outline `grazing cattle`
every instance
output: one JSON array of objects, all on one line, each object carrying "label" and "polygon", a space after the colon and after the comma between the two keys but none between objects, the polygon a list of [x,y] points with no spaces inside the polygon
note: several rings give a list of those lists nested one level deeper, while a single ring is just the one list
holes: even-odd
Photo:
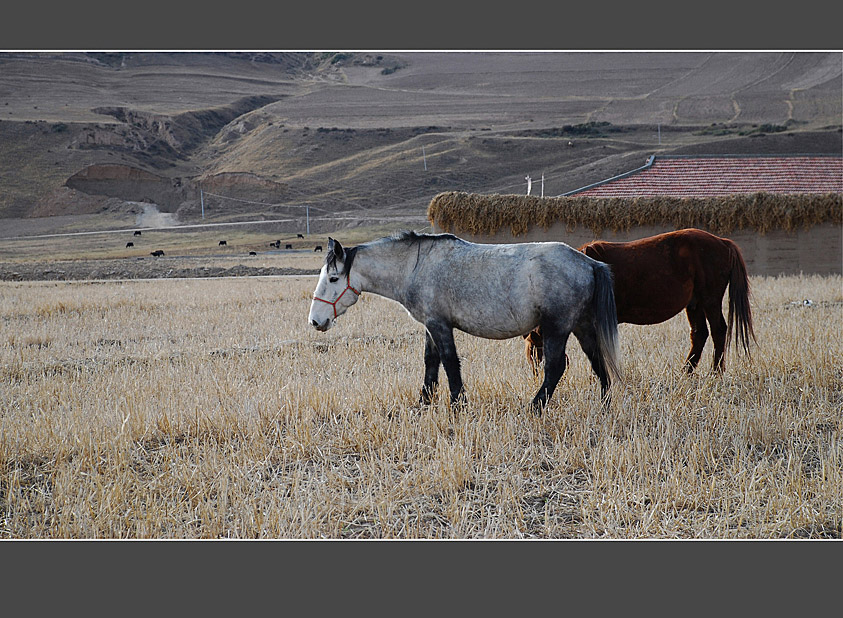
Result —
[{"label": "grazing cattle", "polygon": [[140,236],[142,235],[141,231],[137,230],[135,231],[134,232],[134,236]]},{"label": "grazing cattle", "polygon": [[290,244],[286,244],[285,247],[286,250],[290,250],[292,249],[292,245]]},{"label": "grazing cattle", "polygon": [[220,240],[218,244],[218,246],[227,246],[227,244],[226,240]]},{"label": "grazing cattle", "polygon": [[304,237],[301,233],[297,234],[297,238],[303,239]]},{"label": "grazing cattle", "polygon": [[315,252],[320,252],[323,250],[321,245],[316,245],[314,251]]},{"label": "grazing cattle", "polygon": [[165,254],[163,250],[157,250],[152,252],[149,254],[156,257],[164,256]]},{"label": "grazing cattle", "polygon": [[132,247],[134,246],[133,242],[127,242],[126,244],[126,248]]},{"label": "grazing cattle", "polygon": [[276,240],[268,245],[277,249],[280,248],[280,240]]},{"label": "grazing cattle", "polygon": [[616,310],[610,268],[563,243],[476,244],[449,234],[421,234],[405,232],[346,249],[331,237],[310,308],[309,323],[322,333],[366,291],[397,301],[426,329],[424,379],[420,397],[422,405],[430,404],[443,365],[449,382],[451,403],[459,403],[465,396],[453,329],[487,339],[507,339],[541,326],[544,337],[545,366],[544,379],[529,408],[539,415],[551,397],[566,367],[565,350],[570,333],[574,333],[600,381],[603,400],[608,405],[611,377],[620,377]]},{"label": "grazing cattle", "polygon": [[251,256],[255,256],[258,254],[254,251],[250,251],[249,254]]},{"label": "grazing cattle", "polygon": [[[724,352],[728,346],[735,323],[735,341],[749,355],[749,338],[755,339],[749,300],[749,283],[745,264],[738,246],[733,242],[701,230],[691,228],[666,233],[629,242],[592,241],[578,249],[593,259],[609,264],[613,272],[618,322],[645,325],[661,323],[671,318],[684,309],[690,324],[691,348],[685,361],[686,372],[691,373],[698,364],[709,333],[708,322],[714,346],[713,367],[716,373],[724,370]],[[525,335],[525,352],[535,373],[542,358],[542,334],[539,328]],[[729,293],[728,325],[722,314],[722,299],[728,286]]]}]

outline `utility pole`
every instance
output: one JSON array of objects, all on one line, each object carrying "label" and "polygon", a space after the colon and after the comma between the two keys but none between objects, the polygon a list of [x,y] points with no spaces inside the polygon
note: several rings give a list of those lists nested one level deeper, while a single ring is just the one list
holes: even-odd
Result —
[{"label": "utility pole", "polygon": [[310,235],[309,220],[309,205],[306,205],[306,232],[308,236]]},{"label": "utility pole", "polygon": [[543,199],[544,195],[544,174],[542,174],[541,181],[541,196]]}]

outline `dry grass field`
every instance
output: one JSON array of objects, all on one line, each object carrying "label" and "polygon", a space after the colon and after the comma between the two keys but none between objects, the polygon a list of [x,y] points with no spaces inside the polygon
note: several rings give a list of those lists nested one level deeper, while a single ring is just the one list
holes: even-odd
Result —
[{"label": "dry grass field", "polygon": [[316,333],[306,322],[315,277],[296,277],[108,282],[0,282],[0,538],[29,539],[60,538],[432,538],[465,539],[648,538],[715,539],[840,538],[843,513],[843,332],[843,280],[840,276],[753,277],[753,307],[758,344],[751,359],[730,351],[724,376],[710,375],[710,342],[698,374],[684,376],[679,365],[687,352],[688,330],[683,315],[658,326],[620,325],[625,382],[616,386],[612,408],[601,410],[598,385],[573,337],[568,350],[571,364],[541,419],[525,412],[538,383],[528,369],[521,340],[490,341],[457,333],[469,403],[452,411],[443,396],[427,409],[416,405],[423,372],[423,330],[399,305],[368,293],[327,333]]}]

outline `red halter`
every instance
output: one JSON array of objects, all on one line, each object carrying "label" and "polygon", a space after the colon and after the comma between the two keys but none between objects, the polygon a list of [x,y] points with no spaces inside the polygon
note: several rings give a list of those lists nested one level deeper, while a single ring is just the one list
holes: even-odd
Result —
[{"label": "red halter", "polygon": [[313,300],[317,300],[323,302],[332,306],[334,311],[334,318],[338,317],[337,316],[337,312],[336,305],[345,293],[346,291],[350,290],[355,293],[359,297],[362,293],[350,285],[350,272],[347,276],[347,285],[345,289],[340,294],[335,301],[332,302],[318,297],[314,295]]}]

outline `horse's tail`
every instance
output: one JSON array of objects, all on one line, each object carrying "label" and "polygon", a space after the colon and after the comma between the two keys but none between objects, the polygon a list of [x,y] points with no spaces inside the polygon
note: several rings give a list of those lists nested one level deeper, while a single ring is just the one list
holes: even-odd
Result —
[{"label": "horse's tail", "polygon": [[611,379],[621,379],[620,360],[618,337],[618,327],[616,306],[614,292],[613,276],[609,266],[598,262],[594,267],[595,288],[592,302],[596,329],[599,355]]},{"label": "horse's tail", "polygon": [[750,338],[755,341],[755,335],[753,330],[751,310],[749,300],[750,288],[746,266],[739,248],[734,242],[724,239],[728,246],[730,267],[728,321],[727,325],[726,346],[728,348],[733,330],[733,325],[736,324],[735,335],[735,340],[743,349],[746,354],[750,354]]}]

